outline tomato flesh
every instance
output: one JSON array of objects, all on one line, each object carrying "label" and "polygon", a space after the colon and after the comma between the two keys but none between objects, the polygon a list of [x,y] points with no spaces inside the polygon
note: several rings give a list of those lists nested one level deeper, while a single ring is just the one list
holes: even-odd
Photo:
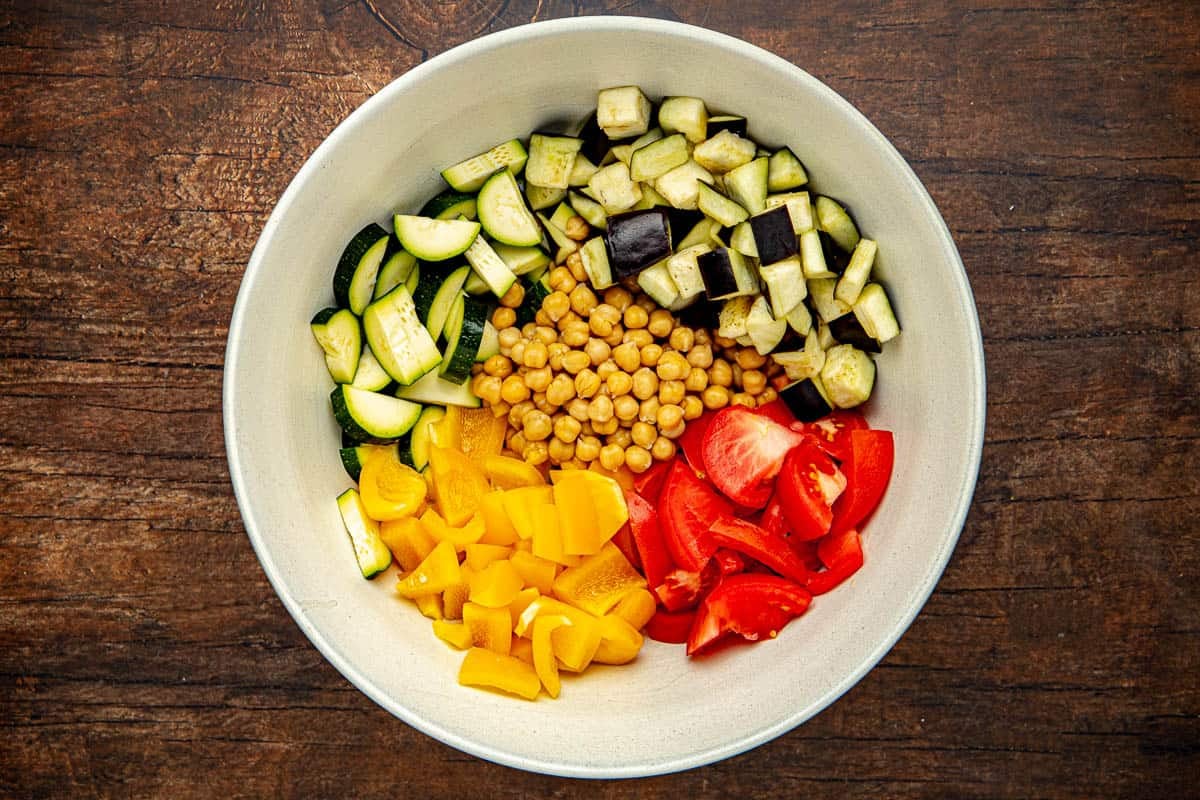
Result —
[{"label": "tomato flesh", "polygon": [[808,570],[783,539],[770,534],[761,527],[745,520],[729,517],[724,517],[717,520],[710,529],[710,533],[718,546],[733,550],[751,557],[783,576],[802,584],[808,579]]},{"label": "tomato flesh", "polygon": [[729,634],[736,634],[753,641],[766,637],[774,638],[790,620],[803,614],[811,604],[812,596],[809,591],[793,582],[773,575],[745,573],[726,577],[703,599],[687,638],[687,655],[695,655]]},{"label": "tomato flesh", "polygon": [[891,477],[894,461],[894,437],[890,431],[873,429],[857,429],[849,432],[849,452],[841,467],[847,478],[847,488],[833,505],[833,518],[831,530],[837,532],[855,528],[873,512],[881,500]]},{"label": "tomato flesh", "polygon": [[826,593],[842,583],[860,569],[864,563],[864,555],[859,534],[854,528],[840,533],[832,534],[820,540],[817,546],[817,555],[826,567],[824,571],[810,574],[805,586],[814,595]]},{"label": "tomato flesh", "polygon": [[834,475],[838,467],[811,439],[788,453],[776,485],[776,491],[785,521],[793,536],[801,541],[816,539],[829,532],[833,518],[832,508],[826,501],[817,472]]},{"label": "tomato flesh", "polygon": [[854,410],[837,409],[830,414],[812,423],[798,423],[801,431],[815,437],[821,449],[840,462],[844,462],[850,457],[851,451],[850,434],[856,430],[865,430],[869,428],[867,421],[860,411]]},{"label": "tomato flesh", "polygon": [[658,610],[645,626],[645,632],[650,638],[663,643],[678,644],[686,642],[696,614],[694,611],[673,612]]},{"label": "tomato flesh", "polygon": [[684,570],[697,573],[701,572],[717,549],[707,530],[714,519],[731,514],[733,508],[690,468],[684,461],[676,459],[664,484],[658,505],[660,512],[659,522],[667,549],[676,565]]},{"label": "tomato flesh", "polygon": [[804,441],[804,435],[742,406],[729,406],[717,412],[703,438],[702,455],[708,479],[727,497],[740,506],[762,509],[772,492],[771,482],[780,471],[788,451]]},{"label": "tomato flesh", "polygon": [[661,585],[665,577],[674,567],[661,532],[657,511],[648,501],[635,492],[626,492],[625,496],[629,517],[629,528],[634,545],[640,559],[642,572],[651,591]]}]

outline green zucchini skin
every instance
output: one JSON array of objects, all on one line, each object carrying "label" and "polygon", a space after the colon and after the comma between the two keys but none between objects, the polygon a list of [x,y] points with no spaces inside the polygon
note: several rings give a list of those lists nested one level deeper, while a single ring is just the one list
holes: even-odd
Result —
[{"label": "green zucchini skin", "polygon": [[343,430],[353,441],[376,444],[388,443],[398,439],[412,428],[423,409],[420,404],[383,394],[359,389],[344,384],[336,387],[330,395],[334,416]]},{"label": "green zucchini skin", "polygon": [[487,306],[473,297],[464,296],[460,299],[463,304],[463,311],[456,330],[449,330],[447,337],[447,343],[439,373],[442,378],[456,384],[463,384],[470,376],[471,370],[480,347],[488,313]]},{"label": "green zucchini skin", "polygon": [[[376,223],[370,223],[358,232],[345,247],[335,269],[333,280],[333,290],[335,301],[340,308],[351,308],[351,286],[361,266],[365,269],[364,257],[383,239],[391,239],[390,234]],[[376,271],[386,256],[380,253],[381,257],[375,264]],[[361,308],[354,313],[361,314]]]},{"label": "green zucchini skin", "polygon": [[470,220],[475,220],[477,216],[476,198],[474,194],[460,192],[450,189],[430,199],[419,211],[419,215],[436,219],[456,219],[460,214]]},{"label": "green zucchini skin", "polygon": [[323,350],[327,370],[336,384],[351,383],[355,378],[364,346],[362,329],[359,319],[347,308],[326,308],[317,312],[310,322],[310,328],[316,340]]}]

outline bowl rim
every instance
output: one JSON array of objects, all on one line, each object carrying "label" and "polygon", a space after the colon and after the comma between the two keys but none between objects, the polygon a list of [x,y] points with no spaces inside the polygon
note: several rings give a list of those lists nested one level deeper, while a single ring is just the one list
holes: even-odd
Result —
[{"label": "bowl rim", "polygon": [[[710,764],[745,752],[785,734],[830,706],[875,667],[910,627],[940,579],[961,535],[974,494],[981,463],[986,418],[986,374],[980,321],[966,271],[945,220],[907,160],[864,114],[830,87],[795,64],[759,46],[733,36],[686,23],[645,17],[592,15],[526,23],[459,44],[399,75],[344,118],[309,156],[276,203],[254,247],[237,293],[226,342],[222,396],[222,421],[231,481],[244,528],[270,585],[302,632],[334,668],[378,705],[407,724],[442,743],[485,760],[523,770],[564,777],[600,779],[644,777],[672,773]],[[914,599],[893,631],[854,669],[811,704],[775,724],[724,744],[661,763],[648,759],[615,767],[568,763],[519,755],[467,739],[409,711],[400,700],[385,693],[334,648],[316,627],[282,579],[253,514],[235,435],[234,404],[239,390],[236,375],[249,290],[255,284],[281,219],[325,156],[334,151],[358,120],[429,74],[520,40],[552,36],[581,29],[664,34],[698,40],[791,74],[794,79],[859,121],[865,132],[908,184],[913,197],[937,224],[939,244],[952,265],[952,277],[961,312],[970,329],[974,401],[969,429],[968,468],[959,485],[950,533],[920,579]]]}]

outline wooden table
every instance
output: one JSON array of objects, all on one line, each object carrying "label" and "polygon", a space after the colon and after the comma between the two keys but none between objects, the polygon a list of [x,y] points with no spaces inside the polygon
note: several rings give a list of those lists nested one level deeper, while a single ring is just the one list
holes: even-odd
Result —
[{"label": "wooden table", "polygon": [[[320,0],[58,3],[7,1],[0,6],[0,666],[0,796],[575,797],[1197,797],[1200,772],[1200,404],[1200,4],[1188,2],[1030,4],[1022,2],[742,3],[504,1]],[[989,366],[987,446],[975,501],[955,556],[925,610],[892,653],[842,700],[799,729],[738,758],[675,776],[599,785],[522,773],[465,756],[401,724],[362,695],[321,658],[278,603],[246,539],[228,480],[219,399],[227,324],[249,253],[273,205],[302,162],[341,119],[387,82],[428,57],[475,36],[529,21],[589,12],[652,15],[701,24],[763,45],[815,74],[863,110],[914,164],[954,233],[977,298]]]}]

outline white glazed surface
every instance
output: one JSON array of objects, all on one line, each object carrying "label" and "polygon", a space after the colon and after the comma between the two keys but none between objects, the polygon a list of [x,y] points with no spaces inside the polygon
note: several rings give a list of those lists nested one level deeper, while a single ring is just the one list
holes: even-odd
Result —
[{"label": "white glazed surface", "polygon": [[[382,707],[431,736],[480,757],[527,770],[579,777],[628,777],[676,771],[712,762],[752,748],[802,723],[844,693],[887,652],[911,622],[941,575],[963,524],[978,470],[984,421],[984,372],[978,322],[964,270],[944,223],[920,182],[885,138],[844,100],[802,70],[749,44],[705,30],[656,20],[610,17],[540,23],[494,34],[450,51],[398,78],[349,117],[309,159],[274,210],[254,251],[237,300],[225,358],[224,421],[231,475],[247,531],[270,582],[303,631],[338,670]],[[794,148],[810,170],[816,188],[846,201],[864,230],[880,242],[879,268],[906,331],[880,356],[878,386],[868,412],[874,425],[895,431],[897,460],[891,486],[865,533],[866,565],[848,584],[817,600],[775,640],[690,662],[681,648],[648,641],[635,664],[591,669],[584,677],[565,680],[560,699],[528,702],[456,685],[459,654],[434,638],[427,619],[394,597],[395,570],[368,583],[360,578],[333,499],[350,483],[337,457],[339,434],[329,411],[330,380],[305,322],[331,300],[331,271],[347,239],[370,219],[384,223],[395,209],[413,210],[442,186],[437,169],[557,119],[582,120],[600,87],[639,84],[650,95],[679,94],[703,97],[711,108],[745,114],[756,140]]]}]

